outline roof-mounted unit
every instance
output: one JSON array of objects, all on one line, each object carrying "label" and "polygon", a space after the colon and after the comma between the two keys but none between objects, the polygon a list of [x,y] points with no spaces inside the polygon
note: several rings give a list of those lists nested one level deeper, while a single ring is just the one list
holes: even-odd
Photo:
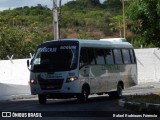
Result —
[{"label": "roof-mounted unit", "polygon": [[125,38],[108,38],[106,39],[100,39],[100,41],[104,41],[117,42],[127,42]]}]

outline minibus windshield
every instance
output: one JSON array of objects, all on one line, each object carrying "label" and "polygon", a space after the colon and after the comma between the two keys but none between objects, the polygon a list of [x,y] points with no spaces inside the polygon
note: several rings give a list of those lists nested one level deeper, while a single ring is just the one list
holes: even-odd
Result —
[{"label": "minibus windshield", "polygon": [[78,57],[78,45],[55,45],[53,46],[39,47],[35,55],[31,64],[32,64],[32,71],[37,72],[47,72],[64,71],[71,70],[76,68],[77,67]]}]

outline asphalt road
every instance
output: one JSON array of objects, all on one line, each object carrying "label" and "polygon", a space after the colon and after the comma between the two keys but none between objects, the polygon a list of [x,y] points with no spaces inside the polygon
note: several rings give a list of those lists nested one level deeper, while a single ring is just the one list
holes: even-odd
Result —
[{"label": "asphalt road", "polygon": [[[38,102],[37,98],[27,99],[20,99],[5,101],[0,101],[0,105],[1,119],[12,119],[14,118],[10,118],[6,117],[6,116],[10,115],[16,119],[25,119],[29,117],[33,117],[37,116],[38,118],[35,119],[45,119],[49,120],[50,119],[55,120],[59,119],[62,120],[70,119],[68,120],[81,120],[79,119],[88,120],[98,120],[96,119],[104,120],[108,119],[113,120],[115,120],[114,116],[119,117],[116,119],[124,119],[128,120],[132,119],[136,119],[138,118],[123,117],[126,115],[142,115],[141,113],[137,113],[134,111],[129,110],[122,107],[118,106],[118,100],[112,99],[110,99],[108,95],[99,96],[95,95],[91,95],[93,96],[90,96],[88,102],[83,104],[78,102],[77,99],[63,99],[57,100],[59,99],[52,100],[48,100],[46,105],[40,105]],[[129,96],[127,95],[141,94],[156,93],[160,91],[160,89],[156,87],[150,85],[134,88],[129,89],[124,91],[124,97]],[[149,119],[147,120],[153,119],[151,118],[140,118],[144,120]],[[155,119],[154,120],[159,118],[157,118],[152,118]],[[9,112],[10,113],[5,113],[5,112]],[[2,114],[4,117],[2,118]],[[29,118],[32,119],[34,118]]]},{"label": "asphalt road", "polygon": [[[78,103],[76,99],[58,100],[49,100],[46,105],[40,105],[37,100],[36,98],[32,99],[14,100],[10,101],[0,102],[0,111],[3,112],[11,112],[12,116],[12,120],[14,116],[14,119],[20,118],[21,119],[27,119],[24,117],[18,117],[16,116],[18,115],[13,113],[18,113],[22,114],[19,116],[23,116],[23,114],[27,114],[27,118],[28,117],[28,113],[40,113],[37,119],[46,119],[48,120],[54,118],[54,120],[60,119],[61,120],[72,119],[77,120],[81,119],[86,120],[98,120],[96,119],[104,120],[109,119],[113,120],[116,119],[112,116],[117,115],[122,115],[127,114],[129,115],[134,114],[138,115],[134,111],[128,110],[124,108],[118,106],[118,101],[116,100],[112,100],[107,96],[91,96],[88,102],[84,104]],[[127,120],[131,118],[124,118],[124,117],[122,118]],[[3,118],[4,120],[7,118]],[[143,119],[146,120],[146,119],[147,118]]]}]

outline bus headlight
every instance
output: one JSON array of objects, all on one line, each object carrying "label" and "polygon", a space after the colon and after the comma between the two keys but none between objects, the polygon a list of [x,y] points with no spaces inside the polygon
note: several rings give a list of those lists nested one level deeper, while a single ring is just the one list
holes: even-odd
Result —
[{"label": "bus headlight", "polygon": [[35,80],[30,80],[30,84],[37,84],[37,81]]},{"label": "bus headlight", "polygon": [[68,77],[66,81],[67,82],[72,82],[79,79],[77,78],[79,77],[75,77],[71,76],[73,77]]}]

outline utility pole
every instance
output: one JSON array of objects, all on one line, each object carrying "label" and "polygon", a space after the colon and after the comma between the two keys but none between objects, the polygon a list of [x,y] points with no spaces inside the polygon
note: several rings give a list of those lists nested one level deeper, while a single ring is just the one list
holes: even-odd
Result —
[{"label": "utility pole", "polygon": [[59,25],[58,23],[59,33],[59,39],[61,39],[61,30],[60,32],[61,24],[61,8],[62,0],[59,0],[59,8],[58,17]]},{"label": "utility pole", "polygon": [[54,40],[58,40],[59,38],[59,29],[58,16],[58,9],[57,0],[53,0],[53,24],[54,30],[53,28],[54,32]]},{"label": "utility pole", "polygon": [[122,4],[123,14],[123,30],[124,34],[123,32],[124,36],[123,34],[124,38],[126,37],[126,33],[125,22],[125,11],[124,4],[124,0],[122,0]]}]

